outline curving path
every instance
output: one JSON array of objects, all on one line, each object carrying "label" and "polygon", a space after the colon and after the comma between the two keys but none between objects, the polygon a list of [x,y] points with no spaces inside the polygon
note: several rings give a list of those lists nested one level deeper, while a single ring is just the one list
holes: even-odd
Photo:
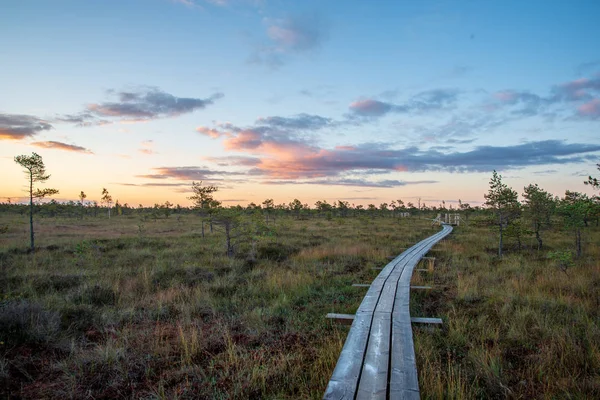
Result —
[{"label": "curving path", "polygon": [[436,243],[448,235],[452,230],[452,226],[444,225],[442,230],[408,249],[391,261],[374,280],[357,311],[347,338],[324,396],[324,399],[416,399],[420,398],[409,307],[410,295],[410,283],[413,270],[419,261]]}]

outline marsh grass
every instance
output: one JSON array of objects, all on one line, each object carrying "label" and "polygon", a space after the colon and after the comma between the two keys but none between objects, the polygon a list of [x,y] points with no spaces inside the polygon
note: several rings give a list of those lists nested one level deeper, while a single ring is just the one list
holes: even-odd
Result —
[{"label": "marsh grass", "polygon": [[547,257],[548,252],[570,250],[573,246],[571,238],[560,232],[546,232],[548,249],[538,252],[533,242],[521,252],[509,247],[501,261],[494,254],[494,237],[485,227],[460,227],[446,240],[435,247],[436,267],[433,276],[417,277],[419,284],[426,281],[435,285],[433,292],[413,294],[412,303],[413,313],[442,317],[446,324],[433,332],[415,329],[415,344],[422,397],[427,398],[571,398],[575,399],[600,398],[600,245],[600,231],[595,226],[587,229],[584,256],[566,271]]},{"label": "marsh grass", "polygon": [[326,312],[355,312],[365,292],[351,283],[369,283],[378,273],[371,268],[385,266],[388,256],[397,255],[405,247],[433,233],[427,221],[414,219],[400,221],[390,218],[343,218],[296,220],[282,216],[269,225],[269,234],[255,239],[252,245],[240,246],[234,258],[225,257],[224,233],[218,230],[202,239],[200,219],[191,215],[145,222],[140,230],[138,217],[122,216],[109,219],[39,219],[36,229],[39,247],[35,253],[27,253],[27,227],[25,217],[0,215],[0,224],[9,227],[0,237],[0,342],[0,397],[37,399],[52,398],[277,399],[321,398],[343,345],[348,330],[324,319]]}]

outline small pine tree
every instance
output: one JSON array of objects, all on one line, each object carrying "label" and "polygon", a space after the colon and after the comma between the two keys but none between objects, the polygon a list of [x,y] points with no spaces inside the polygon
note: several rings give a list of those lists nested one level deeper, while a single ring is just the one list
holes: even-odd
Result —
[{"label": "small pine tree", "polygon": [[490,190],[483,196],[486,200],[485,204],[493,211],[495,219],[494,225],[498,227],[499,235],[498,256],[502,258],[503,250],[503,236],[505,228],[510,224],[511,220],[519,215],[520,211],[520,205],[518,201],[518,193],[502,182],[502,177],[494,169],[492,178],[490,181]]},{"label": "small pine tree", "polygon": [[36,153],[34,151],[31,156],[23,155],[15,156],[14,161],[25,169],[26,176],[29,182],[29,187],[28,191],[30,199],[30,210],[29,214],[30,224],[30,245],[31,251],[34,251],[34,237],[33,216],[34,200],[60,193],[58,190],[49,188],[34,190],[34,184],[38,182],[46,182],[51,176],[46,174],[45,167],[42,157]]}]

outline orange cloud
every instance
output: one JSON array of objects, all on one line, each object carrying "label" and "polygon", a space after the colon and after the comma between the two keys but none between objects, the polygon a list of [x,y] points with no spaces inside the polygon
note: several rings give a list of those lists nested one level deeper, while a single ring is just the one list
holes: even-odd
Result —
[{"label": "orange cloud", "polygon": [[196,127],[196,131],[204,135],[208,136],[212,138],[219,138],[224,135],[228,135],[226,134],[228,133],[219,131],[218,130],[203,126]]},{"label": "orange cloud", "polygon": [[94,154],[90,150],[80,146],[67,144],[65,143],[54,141],[46,141],[42,142],[37,142],[29,143],[33,146],[49,149],[53,149],[77,152],[89,154]]}]

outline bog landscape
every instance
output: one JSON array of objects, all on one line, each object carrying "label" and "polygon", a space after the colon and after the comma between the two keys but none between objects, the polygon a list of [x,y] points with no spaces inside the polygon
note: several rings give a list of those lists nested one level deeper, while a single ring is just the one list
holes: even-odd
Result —
[{"label": "bog landscape", "polygon": [[111,0],[4,1],[0,4],[0,399],[216,399],[416,400],[421,399],[600,399],[600,1],[328,0]]},{"label": "bog landscape", "polygon": [[[370,283],[390,258],[440,229],[437,215],[460,214],[459,227],[429,253],[435,255],[435,269],[416,271],[411,280],[415,286],[429,285],[431,289],[411,296],[411,315],[442,317],[442,328],[413,330],[421,394],[426,398],[562,398],[591,398],[600,396],[600,295],[600,227],[600,198],[569,191],[559,200],[534,184],[524,188],[523,201],[494,171],[483,207],[418,207],[398,199],[385,204],[353,207],[346,202],[319,201],[311,207],[296,199],[288,204],[275,204],[271,198],[257,205],[223,207],[215,197],[219,188],[193,182],[192,208],[166,204],[136,208],[112,204],[111,194],[104,188],[102,203],[85,203],[86,193],[80,192],[80,203],[1,204],[0,286],[3,296],[0,311],[0,371],[5,397],[40,398],[321,398],[349,329],[324,318],[328,312],[354,313],[366,291],[353,283]],[[32,184],[48,178],[42,158],[35,154],[14,158],[23,167]],[[54,195],[54,189],[34,189],[31,196]],[[585,183],[599,189],[598,180],[591,177]],[[29,216],[37,220],[30,228]]]}]

